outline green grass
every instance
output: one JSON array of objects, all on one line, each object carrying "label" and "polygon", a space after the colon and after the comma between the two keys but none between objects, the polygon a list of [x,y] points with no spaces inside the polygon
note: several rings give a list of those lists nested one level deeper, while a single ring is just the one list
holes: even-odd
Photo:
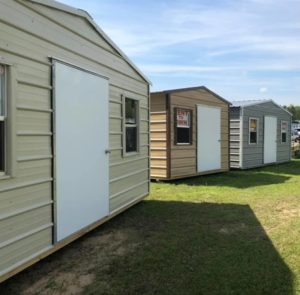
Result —
[{"label": "green grass", "polygon": [[161,295],[208,294],[300,294],[300,159],[287,164],[246,171],[238,171],[165,183],[152,183],[152,193],[147,199],[81,239],[5,283],[0,288],[0,294],[14,294],[19,290],[32,294],[72,294],[72,290],[84,294],[157,294]]}]

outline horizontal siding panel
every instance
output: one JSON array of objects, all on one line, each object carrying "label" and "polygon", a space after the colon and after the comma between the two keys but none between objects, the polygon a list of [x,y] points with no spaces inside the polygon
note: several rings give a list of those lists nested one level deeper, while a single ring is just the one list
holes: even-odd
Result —
[{"label": "horizontal siding panel", "polygon": [[19,236],[27,233],[44,225],[51,224],[52,222],[52,206],[50,205],[48,206],[42,207],[10,218],[0,221],[0,244],[11,239],[16,238]]},{"label": "horizontal siding panel", "polygon": [[167,178],[167,169],[163,168],[151,168],[151,178],[155,179],[156,178]]},{"label": "horizontal siding panel", "polygon": [[52,242],[52,230],[53,229],[49,228],[21,240],[15,243],[4,248],[0,249],[0,275],[7,269],[11,267],[15,264],[17,264],[21,261],[27,261],[28,257],[32,256],[36,253],[41,251],[51,246]]},{"label": "horizontal siding panel", "polygon": [[139,160],[133,162],[127,163],[125,161],[123,165],[114,166],[110,167],[110,180],[112,180],[116,178],[118,178],[136,171],[139,171],[148,167],[148,158],[137,159]]},{"label": "horizontal siding panel", "polygon": [[148,157],[149,153],[148,147],[146,146],[142,147],[140,147],[139,152],[136,154],[127,156],[123,156],[123,151],[122,149],[118,150],[115,150],[111,151],[110,158],[110,165],[113,166],[117,164],[129,164],[129,167],[131,162],[131,161],[135,161],[137,159]]},{"label": "horizontal siding panel", "polygon": [[125,193],[110,200],[110,212],[111,212],[120,208],[130,203],[136,199],[148,194],[149,192],[149,185],[148,183],[144,183],[137,187],[136,187]]},{"label": "horizontal siding panel", "polygon": [[[131,176],[127,177],[125,177],[126,175],[127,174],[121,175],[126,178],[121,179],[110,184],[110,195],[112,196],[127,189],[128,188],[148,180],[149,176],[149,171],[147,170]],[[145,169],[144,167],[141,169]],[[135,171],[131,171],[131,173],[133,172]]]},{"label": "horizontal siding panel", "polygon": [[26,85],[19,84],[18,87],[18,93],[17,104],[19,105],[23,105],[29,107],[39,108],[44,109],[50,109],[51,105],[50,90],[35,87]]},{"label": "horizontal siding panel", "polygon": [[151,122],[154,121],[152,122],[158,121],[162,121],[167,122],[167,114],[165,113],[151,113],[150,116]]},{"label": "horizontal siding panel", "polygon": [[50,113],[31,111],[27,111],[21,110],[23,111],[17,111],[17,130],[20,131],[26,131],[45,132],[51,132],[51,120],[52,114]]},{"label": "horizontal siding panel", "polygon": [[162,158],[160,157],[166,158],[167,156],[167,151],[151,150],[151,159],[156,158]]},{"label": "horizontal siding panel", "polygon": [[50,181],[49,183],[45,183],[37,185],[33,185],[28,187],[17,189],[12,190],[5,192],[0,193],[0,218],[5,215],[12,214],[17,211],[23,210],[39,204],[50,202],[52,199],[52,185]]},{"label": "horizontal siding panel", "polygon": [[17,151],[18,157],[33,156],[39,155],[43,155],[47,156],[52,154],[51,143],[51,136],[18,136],[17,139]]},{"label": "horizontal siding panel", "polygon": [[151,159],[151,167],[153,167],[166,168],[167,166],[167,160],[165,159]]},{"label": "horizontal siding panel", "polygon": [[52,174],[52,159],[44,159],[46,160],[27,161],[23,162],[19,162],[17,166],[17,171],[18,179],[21,181],[29,181],[40,178],[51,178]]}]

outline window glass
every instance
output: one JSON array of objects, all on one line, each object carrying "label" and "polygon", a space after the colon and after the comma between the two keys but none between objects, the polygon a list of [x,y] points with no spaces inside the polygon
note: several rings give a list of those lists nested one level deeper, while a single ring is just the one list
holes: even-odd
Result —
[{"label": "window glass", "polygon": [[4,121],[0,121],[0,172],[5,170],[5,134]]},{"label": "window glass", "polygon": [[175,111],[175,129],[176,135],[175,144],[191,144],[192,142],[191,122],[192,112],[191,110],[176,108]]},{"label": "window glass", "polygon": [[136,107],[137,103],[138,102],[132,99],[126,98],[126,108],[125,106],[126,112],[126,124],[136,124],[137,120],[137,109]]},{"label": "window glass", "polygon": [[287,141],[288,124],[288,122],[286,121],[282,121],[281,124],[281,141],[282,143],[286,143]]},{"label": "window glass", "polygon": [[126,127],[126,152],[136,152],[137,150],[137,127]]},{"label": "window glass", "polygon": [[125,148],[126,153],[137,152],[138,150],[138,101],[133,99],[127,98],[125,98],[125,132],[126,150]]},{"label": "window glass", "polygon": [[249,141],[251,144],[255,144],[257,143],[257,139],[258,123],[258,119],[255,119],[251,118],[249,124]]}]

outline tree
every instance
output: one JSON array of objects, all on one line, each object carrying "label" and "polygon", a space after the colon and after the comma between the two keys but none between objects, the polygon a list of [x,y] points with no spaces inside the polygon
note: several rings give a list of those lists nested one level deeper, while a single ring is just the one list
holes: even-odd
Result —
[{"label": "tree", "polygon": [[292,104],[288,106],[284,106],[284,108],[288,110],[291,114],[292,112],[293,118],[293,120],[300,120],[300,106],[296,106]]}]

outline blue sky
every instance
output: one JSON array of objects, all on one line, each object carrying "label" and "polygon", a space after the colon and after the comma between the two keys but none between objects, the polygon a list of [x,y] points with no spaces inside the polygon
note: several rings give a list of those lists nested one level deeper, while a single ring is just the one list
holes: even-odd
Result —
[{"label": "blue sky", "polygon": [[99,25],[111,38],[148,77],[153,82],[152,91],[159,90],[204,85],[229,100],[262,99],[273,99],[282,105],[291,104],[300,104],[300,0],[183,0],[124,1],[120,0],[61,0],[61,2],[88,11]]}]

